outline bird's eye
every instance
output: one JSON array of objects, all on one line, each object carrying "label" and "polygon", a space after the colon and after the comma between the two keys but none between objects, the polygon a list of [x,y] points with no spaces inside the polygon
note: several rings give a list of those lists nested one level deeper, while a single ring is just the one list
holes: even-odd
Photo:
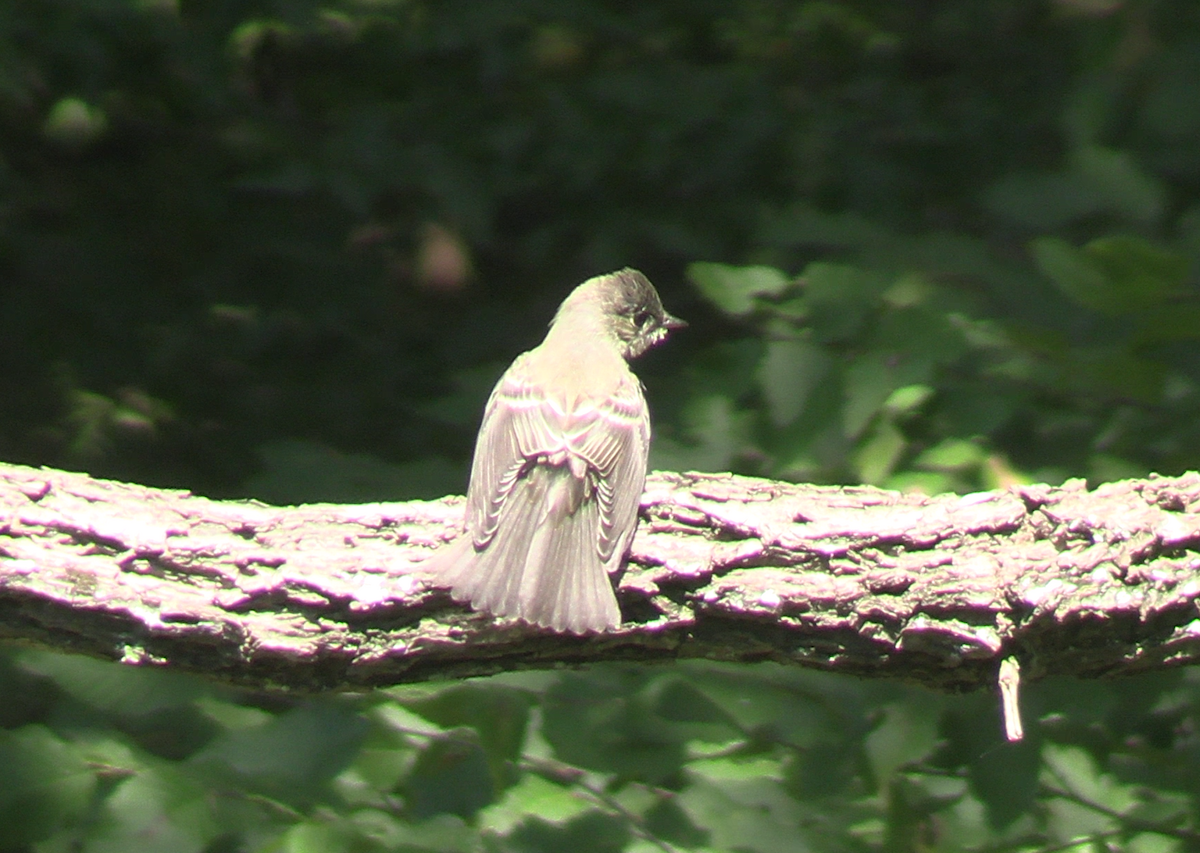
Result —
[{"label": "bird's eye", "polygon": [[637,327],[642,329],[646,328],[650,325],[652,318],[651,313],[647,310],[644,309],[637,312],[634,316],[634,322]]}]

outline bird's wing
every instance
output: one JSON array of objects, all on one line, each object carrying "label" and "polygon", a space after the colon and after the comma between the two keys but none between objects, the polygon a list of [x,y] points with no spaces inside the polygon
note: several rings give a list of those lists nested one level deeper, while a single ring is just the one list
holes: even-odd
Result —
[{"label": "bird's wing", "polygon": [[505,502],[530,465],[540,463],[567,466],[584,487],[574,492],[583,500],[594,487],[599,507],[598,553],[606,563],[634,525],[644,483],[650,432],[648,413],[639,383],[631,374],[609,394],[599,398],[583,397],[568,407],[556,399],[548,398],[530,376],[528,354],[519,357],[497,384],[488,402],[476,447],[468,499],[468,515],[476,549],[484,549],[493,537]]},{"label": "bird's wing", "polygon": [[598,472],[595,484],[599,510],[599,531],[598,550],[602,561],[608,563],[616,551],[623,551],[633,531],[645,482],[650,436],[649,414],[639,382],[630,374],[628,380],[596,408],[589,422],[589,426],[576,443],[577,452]]}]

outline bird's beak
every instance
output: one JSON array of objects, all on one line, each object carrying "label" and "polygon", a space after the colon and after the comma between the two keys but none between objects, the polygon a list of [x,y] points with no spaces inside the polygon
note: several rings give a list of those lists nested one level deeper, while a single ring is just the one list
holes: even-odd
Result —
[{"label": "bird's beak", "polygon": [[687,322],[674,316],[664,312],[665,314],[662,326],[668,330],[673,330],[685,328],[689,325]]}]

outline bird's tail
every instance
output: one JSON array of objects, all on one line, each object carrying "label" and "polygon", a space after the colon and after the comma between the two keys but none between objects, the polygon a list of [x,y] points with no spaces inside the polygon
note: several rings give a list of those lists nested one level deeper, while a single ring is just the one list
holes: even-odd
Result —
[{"label": "bird's tail", "polygon": [[440,584],[451,587],[454,598],[493,615],[517,617],[536,625],[579,634],[616,628],[620,623],[620,613],[606,567],[598,552],[599,508],[595,495],[582,495],[583,482],[573,476],[568,467],[536,467],[530,476],[518,482],[506,499],[494,536],[481,550],[475,547],[468,532],[428,561]]}]

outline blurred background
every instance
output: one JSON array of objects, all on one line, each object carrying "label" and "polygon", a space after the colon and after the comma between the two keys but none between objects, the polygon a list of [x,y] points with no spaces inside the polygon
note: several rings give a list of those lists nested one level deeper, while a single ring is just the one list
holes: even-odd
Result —
[{"label": "blurred background", "polygon": [[[462,492],[483,400],[512,356],[538,342],[558,302],[582,279],[628,265],[643,269],[690,328],[638,363],[655,418],[654,468],[732,471],[804,482],[863,483],[936,494],[1085,477],[1091,482],[1200,468],[1200,6],[1185,0],[855,0],[463,1],[441,0],[10,0],[0,6],[0,459],[234,498],[275,502],[400,500]],[[1047,682],[1028,689],[1025,743],[1003,743],[993,695],[956,697],[778,667],[610,667],[398,688],[365,696],[293,697],[238,691],[167,673],[12,648],[0,652],[0,851],[617,851],[1200,850],[1199,690],[1194,670],[1119,682]]]}]

